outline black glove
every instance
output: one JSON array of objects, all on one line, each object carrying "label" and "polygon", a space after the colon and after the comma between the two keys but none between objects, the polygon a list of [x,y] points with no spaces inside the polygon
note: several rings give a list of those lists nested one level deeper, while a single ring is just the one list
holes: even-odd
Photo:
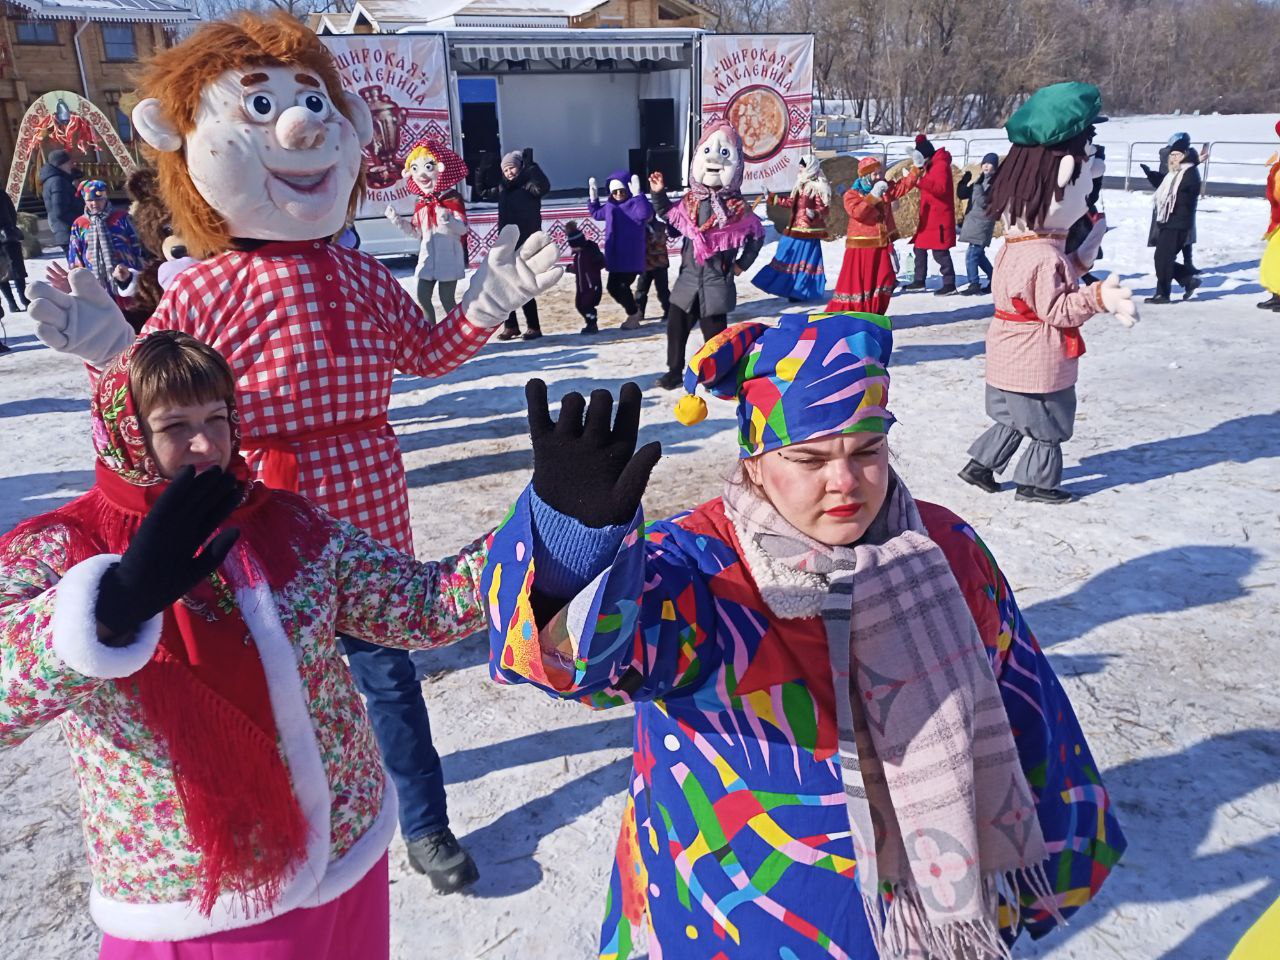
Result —
[{"label": "black glove", "polygon": [[200,547],[239,504],[241,496],[235,477],[215,467],[198,474],[188,465],[176,476],[151,508],[119,562],[111,567],[101,579],[95,617],[113,636],[102,641],[111,646],[127,645],[137,627],[181,598],[220,565],[240,535],[236,528],[223,531],[198,553]]},{"label": "black glove", "polygon": [[526,384],[529,423],[534,455],[533,487],[536,494],[557,512],[573,517],[588,527],[601,528],[630,522],[637,511],[650,474],[661,455],[661,445],[657,440],[636,451],[641,404],[641,391],[635,383],[625,383],[620,392],[616,421],[611,430],[612,396],[607,390],[592,391],[589,407],[580,393],[572,392],[563,397],[558,421],[553,422],[549,414],[546,383],[534,378]]},{"label": "black glove", "polygon": [[1148,165],[1141,163],[1140,167],[1146,174],[1150,174],[1152,172]]},{"label": "black glove", "polygon": [[528,166],[534,164],[533,147],[525,147],[522,151],[523,165]]},{"label": "black glove", "polygon": [[972,173],[966,170],[960,178],[959,183],[962,186],[967,186],[972,180]]}]

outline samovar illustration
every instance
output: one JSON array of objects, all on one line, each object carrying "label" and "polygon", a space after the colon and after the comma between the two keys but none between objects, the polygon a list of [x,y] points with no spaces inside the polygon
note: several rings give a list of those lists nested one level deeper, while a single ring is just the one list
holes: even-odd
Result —
[{"label": "samovar illustration", "polygon": [[368,185],[374,189],[388,189],[402,178],[402,166],[398,157],[401,129],[404,119],[404,110],[386,94],[381,86],[371,86],[358,90],[359,94],[367,103],[371,111],[373,123],[373,138],[366,151],[370,160],[367,171]]}]

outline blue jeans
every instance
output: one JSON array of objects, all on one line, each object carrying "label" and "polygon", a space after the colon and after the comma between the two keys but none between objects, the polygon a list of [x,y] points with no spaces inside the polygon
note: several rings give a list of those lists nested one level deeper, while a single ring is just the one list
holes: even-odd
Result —
[{"label": "blue jeans", "polygon": [[366,699],[370,719],[383,760],[397,789],[401,832],[407,842],[448,828],[446,797],[441,759],[432,742],[428,713],[414,666],[407,651],[378,646],[340,633],[338,638],[358,688]]},{"label": "blue jeans", "polygon": [[971,285],[979,286],[979,266],[986,275],[989,286],[992,275],[992,265],[985,252],[985,246],[970,243],[966,253],[966,263],[968,280]]}]

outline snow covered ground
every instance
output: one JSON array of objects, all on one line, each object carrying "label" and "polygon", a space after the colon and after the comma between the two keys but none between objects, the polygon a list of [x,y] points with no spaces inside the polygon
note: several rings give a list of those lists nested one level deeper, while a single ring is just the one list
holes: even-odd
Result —
[{"label": "snow covered ground", "polygon": [[[1201,208],[1197,257],[1206,282],[1192,302],[1147,308],[1134,330],[1101,316],[1088,325],[1076,436],[1066,447],[1068,484],[1081,498],[1063,508],[1016,503],[1011,490],[991,497],[956,479],[967,445],[984,428],[982,368],[989,299],[905,294],[892,304],[898,344],[892,368],[897,467],[917,496],[942,502],[963,515],[987,538],[1070,693],[1120,810],[1131,848],[1096,904],[1065,930],[1019,954],[1049,960],[1221,960],[1252,919],[1280,894],[1280,639],[1280,381],[1275,372],[1280,316],[1255,309],[1264,201],[1209,198]],[[453,826],[478,859],[483,877],[469,896],[440,897],[407,868],[399,840],[392,852],[394,952],[397,959],[592,957],[629,761],[629,711],[598,713],[488,681],[483,640],[477,639],[425,657],[425,688],[448,781]],[[495,344],[442,380],[399,380],[391,413],[405,453],[419,554],[441,555],[497,522],[529,476],[522,384],[535,373],[559,392],[640,381],[647,389],[662,367],[663,332],[654,320],[632,334],[616,330],[622,311],[605,305],[599,338],[578,337],[570,283],[564,282],[542,304],[548,336],[535,344]],[[54,729],[0,754],[0,939],[4,957],[83,960],[96,956],[97,935],[87,915],[87,880],[70,766]],[[84,375],[78,363],[42,348],[24,317],[6,317],[12,354],[0,357],[0,413],[6,433],[0,468],[0,528],[66,501],[92,481]],[[642,440],[661,439],[666,449],[645,503],[655,516],[715,495],[734,454],[731,406],[712,400],[710,420],[684,429],[669,414],[674,395],[648,390]],[[1105,263],[1146,296],[1155,285],[1146,240],[1150,195],[1106,193],[1110,223]],[[781,309],[743,280],[741,316],[769,316]],[[838,273],[841,245],[827,248],[828,276]]]},{"label": "snow covered ground", "polygon": [[[1146,181],[1139,165],[1144,162],[1155,168],[1159,150],[1175,131],[1187,131],[1198,151],[1204,143],[1215,142],[1205,171],[1210,181],[1264,184],[1266,179],[1267,161],[1280,146],[1275,134],[1276,114],[1207,114],[1174,116],[1164,115],[1115,117],[1098,126],[1096,142],[1106,147],[1108,175],[1124,177],[1129,148],[1133,144],[1132,165],[1128,173],[1145,189]],[[1010,143],[1002,127],[958,132],[949,137],[941,132],[930,137],[936,146],[946,146],[958,163],[963,159],[964,141],[968,140],[970,162],[977,162],[986,151],[1006,152]],[[890,144],[890,159],[905,155],[911,149],[906,143],[913,138],[900,135],[877,135],[873,139]]]}]

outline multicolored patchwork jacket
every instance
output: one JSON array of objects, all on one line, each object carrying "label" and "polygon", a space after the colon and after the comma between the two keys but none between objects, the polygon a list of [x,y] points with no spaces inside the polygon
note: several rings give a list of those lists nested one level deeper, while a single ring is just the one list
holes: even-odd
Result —
[{"label": "multicolored patchwork jacket", "polygon": [[[89,904],[96,923],[111,935],[132,940],[182,940],[252,924],[298,907],[316,906],[336,898],[360,880],[385,852],[396,828],[397,805],[360,698],[334,638],[337,630],[387,646],[426,647],[458,640],[483,628],[476,590],[485,549],[482,541],[439,563],[420,563],[374,540],[370,535],[294,498],[330,531],[326,544],[281,590],[273,592],[263,583],[237,590],[238,605],[263,662],[282,754],[309,828],[306,860],[269,913],[247,916],[237,898],[223,896],[205,918],[191,904],[200,859],[183,819],[168,752],[148,723],[127,679],[149,662],[160,636],[160,616],[145,624],[129,647],[113,648],[97,643],[94,610],[101,575],[119,558],[103,554],[69,566],[67,527],[51,524],[14,542],[0,569],[0,745],[16,744],[43,724],[58,719],[73,757],[93,884]],[[242,561],[238,544],[223,569]]]},{"label": "multicolored patchwork jacket", "polygon": [[[673,960],[748,958],[872,958],[876,956],[854,875],[856,867],[839,767],[834,685],[821,619],[779,620],[768,611],[759,589],[767,585],[746,566],[735,530],[719,499],[643,530],[637,515],[611,565],[538,632],[532,608],[534,573],[530,491],[526,491],[491,543],[482,583],[490,626],[491,672],[500,683],[533,682],[550,694],[600,708],[632,703],[636,709],[634,761],[599,947],[603,960],[628,958],[647,917],[650,956]],[[1048,869],[1061,915],[1069,915],[1093,897],[1126,846],[1108,797],[1066,696],[1016,605],[1008,583],[974,530],[943,507],[916,501],[930,535],[947,557],[987,647],[1051,855]],[[1056,923],[1047,910],[1026,905],[1019,922],[1037,938]]]},{"label": "multicolored patchwork jacket", "polygon": [[[134,271],[140,271],[143,267],[145,258],[141,242],[137,235],[131,219],[126,210],[116,209],[107,214],[105,224],[114,259],[114,265],[123,265]],[[72,225],[67,255],[68,268],[84,268],[92,270],[91,252],[88,248],[88,237],[91,226],[89,215],[80,215]]]}]

